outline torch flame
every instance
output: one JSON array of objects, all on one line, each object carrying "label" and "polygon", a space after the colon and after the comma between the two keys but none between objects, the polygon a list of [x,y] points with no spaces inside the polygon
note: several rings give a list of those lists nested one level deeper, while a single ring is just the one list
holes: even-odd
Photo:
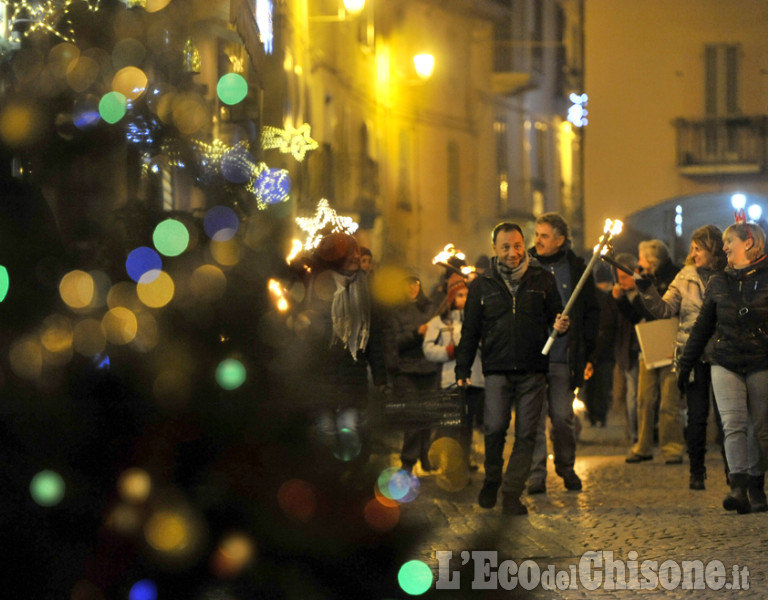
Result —
[{"label": "torch flame", "polygon": [[286,293],[280,282],[275,279],[268,279],[268,289],[272,296],[276,307],[279,312],[286,312],[289,308],[289,304],[286,297]]},{"label": "torch flame", "polygon": [[286,262],[289,264],[296,258],[303,248],[303,245],[301,241],[297,239],[292,239],[292,247],[290,252],[286,258]]},{"label": "torch flame", "polygon": [[451,242],[444,247],[444,249],[433,258],[432,263],[435,264],[446,263],[451,257],[455,257],[461,260],[465,260],[465,254],[457,249]]}]

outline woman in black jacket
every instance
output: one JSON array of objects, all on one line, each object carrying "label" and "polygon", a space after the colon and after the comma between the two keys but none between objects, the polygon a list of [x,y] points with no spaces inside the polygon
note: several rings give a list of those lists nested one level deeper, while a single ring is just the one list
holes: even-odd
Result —
[{"label": "woman in black jacket", "polygon": [[[711,374],[715,399],[722,418],[731,492],[723,501],[724,508],[742,513],[768,509],[762,487],[768,454],[768,398],[765,393],[768,383],[768,263],[765,253],[765,232],[755,223],[738,223],[727,228],[722,236],[729,266],[722,272],[715,273],[709,281],[704,302],[679,362],[678,387],[685,389],[692,371],[710,338],[714,334]],[[747,429],[752,422],[757,444],[748,443]]]}]

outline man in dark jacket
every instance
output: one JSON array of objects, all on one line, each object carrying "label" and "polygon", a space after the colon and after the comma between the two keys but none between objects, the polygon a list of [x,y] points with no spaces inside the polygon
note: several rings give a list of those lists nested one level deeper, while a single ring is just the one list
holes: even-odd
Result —
[{"label": "man in dark jacket", "polygon": [[[584,369],[596,349],[600,310],[596,295],[591,273],[570,311],[570,329],[566,335],[556,339],[549,353],[548,396],[540,421],[528,490],[530,494],[546,492],[547,457],[546,424],[548,414],[552,425],[552,438],[556,473],[562,478],[567,490],[582,490],[582,482],[574,470],[576,443],[574,427],[573,397],[575,388],[583,386]],[[535,246],[529,250],[530,255],[555,277],[557,288],[563,304],[567,303],[586,268],[585,262],[572,251],[568,223],[558,213],[546,213],[537,218],[535,232]]]},{"label": "man in dark jacket", "polygon": [[[460,343],[456,350],[456,375],[458,386],[470,385],[471,368],[478,346],[482,343],[482,367],[486,379],[484,414],[485,444],[485,480],[478,499],[479,506],[490,509],[496,505],[498,489],[502,486],[503,514],[527,514],[527,508],[519,500],[530,471],[538,423],[546,393],[546,376],[550,359],[541,353],[552,326],[561,334],[568,330],[569,319],[560,315],[562,305],[553,276],[527,255],[522,231],[518,225],[504,221],[495,227],[492,234],[492,246],[495,253],[490,269],[470,282]],[[502,479],[504,445],[513,402],[516,402],[515,436],[513,449]]]}]

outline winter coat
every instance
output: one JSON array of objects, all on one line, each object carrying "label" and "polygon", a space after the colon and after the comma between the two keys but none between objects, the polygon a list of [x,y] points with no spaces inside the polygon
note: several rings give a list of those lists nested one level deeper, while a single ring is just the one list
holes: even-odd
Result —
[{"label": "winter coat", "polygon": [[[441,388],[447,388],[456,383],[455,370],[455,354],[453,359],[448,354],[446,347],[452,344],[457,347],[461,339],[461,332],[463,321],[463,311],[457,310],[452,310],[444,318],[440,315],[436,316],[429,322],[423,345],[423,351],[425,356],[429,361],[442,364]],[[477,387],[484,387],[484,378],[482,372],[481,353],[478,349],[471,371],[471,385]]]},{"label": "winter coat", "polygon": [[690,370],[702,354],[710,337],[714,334],[714,345],[712,353],[712,363],[742,375],[768,369],[768,260],[765,255],[744,269],[729,268],[712,276],[708,284],[703,305],[693,327],[679,363],[682,370]]},{"label": "winter coat", "polygon": [[[568,347],[569,379],[571,389],[582,386],[584,382],[583,375],[587,361],[594,360],[594,356],[597,346],[597,339],[600,317],[600,307],[593,278],[590,274],[578,297],[574,302],[569,312],[570,324],[568,331]],[[586,268],[585,261],[570,250],[563,251],[569,267],[571,291],[575,289]],[[541,259],[534,248],[530,248],[528,254],[544,263],[548,258]],[[543,263],[543,268],[547,269],[547,265]]]},{"label": "winter coat", "polygon": [[[645,291],[639,293],[646,309],[657,319],[678,317],[678,327],[676,336],[674,356],[676,364],[681,355],[697,317],[702,307],[707,282],[703,279],[695,265],[691,264],[683,267],[670,284],[662,297],[653,285]],[[703,360],[708,363],[712,344],[708,344],[703,354]]]},{"label": "winter coat", "polygon": [[415,301],[403,303],[390,309],[385,321],[384,334],[384,360],[387,371],[391,374],[410,374],[419,375],[436,374],[439,366],[427,360],[422,349],[424,338],[417,333],[420,326],[427,323],[433,316],[433,305],[425,295],[421,294]]},{"label": "winter coat", "polygon": [[511,372],[525,374],[548,372],[549,357],[541,353],[558,313],[562,312],[562,304],[556,285],[555,278],[532,258],[514,297],[498,272],[495,257],[488,273],[478,276],[469,284],[460,344],[456,351],[456,380],[471,378],[471,367],[474,361],[478,345],[482,342],[482,366],[484,375]]}]

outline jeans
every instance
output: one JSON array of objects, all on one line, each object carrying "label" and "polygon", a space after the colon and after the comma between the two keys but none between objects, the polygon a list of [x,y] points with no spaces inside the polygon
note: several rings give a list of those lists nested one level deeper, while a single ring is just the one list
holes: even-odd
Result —
[{"label": "jeans", "polygon": [[644,359],[640,358],[639,362],[638,389],[638,440],[632,449],[633,453],[646,456],[653,455],[653,440],[655,405],[659,400],[659,445],[665,459],[677,459],[682,457],[684,447],[682,409],[681,397],[676,382],[676,375],[671,365],[646,370]]},{"label": "jeans", "polygon": [[[502,492],[513,494],[516,498],[521,495],[530,471],[538,427],[546,394],[546,374],[493,374],[486,376],[484,414],[485,452],[485,479],[487,483],[502,483]],[[503,459],[507,430],[510,423],[513,403],[516,403],[515,434],[514,445],[502,479]]]},{"label": "jeans", "polygon": [[[765,391],[768,387],[768,370],[742,375],[717,365],[712,365],[711,373],[716,402],[722,419],[724,436],[724,445],[729,471],[733,474],[761,475],[765,472],[768,453],[768,398]],[[754,442],[750,443],[748,432],[750,421],[754,428]]]},{"label": "jeans", "polygon": [[567,363],[553,363],[549,365],[548,384],[548,396],[545,400],[538,426],[530,478],[532,482],[544,482],[547,474],[547,453],[546,426],[548,414],[552,425],[552,430],[551,434],[554,452],[554,463],[557,474],[563,476],[574,470],[576,442],[574,429],[573,392],[570,388],[570,371]]},{"label": "jeans", "polygon": [[634,365],[630,369],[623,371],[626,393],[625,392],[627,423],[628,433],[633,443],[637,441],[638,431],[638,407],[637,403],[638,391],[638,375],[639,377],[638,365]]}]

